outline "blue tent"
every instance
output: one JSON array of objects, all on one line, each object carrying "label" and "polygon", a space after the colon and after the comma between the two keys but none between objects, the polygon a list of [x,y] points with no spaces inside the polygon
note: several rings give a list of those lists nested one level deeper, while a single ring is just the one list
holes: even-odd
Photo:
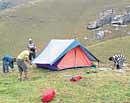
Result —
[{"label": "blue tent", "polygon": [[[84,58],[89,58],[90,61],[99,61],[93,54],[88,51],[88,49],[87,49],[77,41],[73,39],[67,39],[63,40],[55,39],[52,40],[51,40],[44,50],[32,61],[32,63],[37,65],[39,67],[52,69],[50,70],[56,70],[77,67],[77,65],[70,66],[66,66],[62,67],[62,68],[58,67],[58,65],[60,62],[61,61],[63,62],[63,58],[68,57],[65,55],[73,56],[73,62],[75,58],[79,61],[80,62],[82,61],[78,59],[81,57],[83,61]],[[73,50],[75,49],[75,54],[77,50],[77,53],[81,53],[79,54],[76,55],[80,55],[78,57],[74,57],[75,56],[71,53],[68,53]],[[82,67],[84,65],[79,65],[79,64],[78,62],[78,67]],[[76,49],[74,48],[79,47],[79,49]],[[64,62],[64,64],[65,64],[69,65],[68,64]],[[71,56],[69,59],[71,58],[72,60]],[[87,59],[86,59],[87,61],[89,60]],[[62,66],[63,66],[63,64],[62,62]],[[83,64],[82,62],[81,64]],[[64,60],[65,62],[65,59]]]}]

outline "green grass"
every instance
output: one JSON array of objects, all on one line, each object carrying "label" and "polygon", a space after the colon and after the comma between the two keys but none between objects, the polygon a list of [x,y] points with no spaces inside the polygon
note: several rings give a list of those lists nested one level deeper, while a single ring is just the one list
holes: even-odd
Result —
[{"label": "green grass", "polygon": [[[77,32],[81,35],[78,35],[78,40],[91,50],[91,52],[96,55],[99,59],[107,64],[108,62],[108,57],[116,53],[122,53],[127,56],[129,62],[130,54],[130,50],[129,46],[130,42],[130,37],[115,38],[125,34],[122,30],[118,31],[113,30],[113,34],[115,39],[105,41],[105,40],[101,42],[97,41],[88,42],[88,41],[83,39],[83,37],[92,33],[84,28],[84,25],[90,21],[95,19],[97,14],[101,11],[106,8],[123,8],[129,4],[129,0],[94,0],[72,0],[68,1],[62,0],[41,0],[41,1],[32,6],[33,5],[25,5],[21,7],[0,13],[0,34],[1,38],[0,43],[0,58],[5,54],[9,54],[17,56],[20,51],[26,48],[27,38],[31,37],[36,41],[37,47],[41,49],[47,45],[48,41],[54,38],[73,38],[73,33]],[[87,74],[88,68],[86,69],[69,70],[56,72],[52,72],[45,70],[40,70],[35,68],[31,69],[30,67],[29,74],[29,80],[20,82],[17,79],[18,72],[16,71],[12,73],[6,74],[0,74],[0,103],[40,103],[41,96],[43,91],[47,88],[53,88],[57,91],[56,96],[52,103],[130,103],[130,72],[125,73],[123,74],[112,71],[93,73]],[[69,78],[64,75],[76,75],[79,74],[83,76],[82,80],[76,83],[70,83]],[[126,31],[127,33],[129,30],[129,26]],[[111,30],[112,28],[106,27]]]},{"label": "green grass", "polygon": [[[73,0],[69,1],[61,0],[42,0],[33,5],[28,4],[15,9],[13,9],[0,13],[0,34],[1,38],[0,43],[0,56],[2,56],[7,53],[17,56],[20,51],[25,48],[26,48],[26,43],[28,38],[31,37],[35,40],[37,44],[40,49],[44,47],[48,42],[50,39],[57,38],[73,38],[73,34],[76,32],[82,35],[78,36],[79,40],[83,43],[86,44],[86,40],[83,40],[83,37],[89,34],[90,35],[93,33],[85,29],[85,25],[92,21],[96,19],[98,14],[103,10],[109,8],[123,8],[127,5],[129,4],[129,0],[121,0],[120,2],[117,0],[97,0],[86,0],[88,1],[82,0]],[[121,32],[116,32],[119,33]]]},{"label": "green grass", "polygon": [[[130,99],[130,72],[123,73],[119,73],[112,71],[93,73],[88,74],[88,68],[84,69],[70,70],[56,72],[52,72],[45,70],[40,70],[33,68],[35,69],[30,69],[29,75],[30,79],[31,80],[27,81],[19,82],[17,79],[17,72],[12,73],[8,74],[1,74],[0,77],[0,103],[40,103],[40,97],[43,91],[47,88],[54,88],[57,92],[56,97],[53,101],[52,103],[129,103]],[[130,40],[129,42],[130,37],[126,37],[118,38],[101,42],[91,46],[89,46],[89,48],[99,59],[107,64],[108,62],[108,57],[115,53],[122,53],[127,56],[129,62],[130,54],[129,55],[130,47],[129,49]],[[76,83],[72,83],[69,81],[69,77],[64,76],[67,75],[76,75],[79,74],[83,76],[82,80]]]},{"label": "green grass", "polygon": [[[86,71],[88,70],[84,69],[70,70],[56,72],[52,72],[45,70],[31,69],[29,73],[29,75],[30,79],[27,81],[23,81],[21,82],[17,80],[17,72],[6,74],[1,74],[0,77],[0,103],[40,103],[41,96],[43,91],[48,88],[54,88],[56,91],[56,96],[52,103],[129,103],[130,97],[130,87],[129,89],[130,83],[130,77],[129,73],[123,74],[118,73],[110,71],[104,72],[93,73],[87,74]],[[72,83],[69,81],[69,77],[65,76],[66,75],[76,75],[79,74],[83,76],[83,79],[76,83]]]},{"label": "green grass", "polygon": [[130,63],[130,55],[129,51],[130,51],[129,45],[130,43],[130,39],[129,41],[130,37],[129,36],[125,36],[127,37],[118,38],[110,40],[105,41],[98,44],[98,43],[95,45],[90,46],[89,48],[92,52],[93,51],[94,54],[102,61],[106,63],[108,62],[108,57],[112,56],[113,55],[118,53],[121,54],[125,55],[127,57],[127,61],[129,61]]}]

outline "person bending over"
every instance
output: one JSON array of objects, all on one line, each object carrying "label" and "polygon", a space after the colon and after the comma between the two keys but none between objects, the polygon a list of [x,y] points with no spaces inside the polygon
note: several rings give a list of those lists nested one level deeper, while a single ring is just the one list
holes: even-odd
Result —
[{"label": "person bending over", "polygon": [[116,69],[122,69],[123,67],[124,62],[126,61],[126,57],[121,54],[116,54],[116,55],[109,57],[109,61],[113,61],[114,63],[114,67],[116,67]]},{"label": "person bending over", "polygon": [[[17,57],[17,64],[19,71],[19,79],[20,81],[24,79],[25,79],[29,78],[27,76],[27,72],[28,68],[26,63],[30,63],[29,56],[30,53],[29,50],[25,50],[21,52]],[[24,74],[24,78],[23,76]]]},{"label": "person bending over", "polygon": [[15,58],[10,55],[6,55],[2,58],[3,66],[3,73],[8,73],[9,72],[9,68],[12,68],[13,70],[14,66],[14,62],[16,62],[16,58]]}]

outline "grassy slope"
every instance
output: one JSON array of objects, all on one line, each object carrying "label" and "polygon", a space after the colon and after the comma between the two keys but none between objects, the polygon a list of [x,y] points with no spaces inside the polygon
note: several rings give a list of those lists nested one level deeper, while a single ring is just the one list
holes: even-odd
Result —
[{"label": "grassy slope", "polygon": [[[0,103],[40,103],[40,97],[42,93],[42,91],[46,89],[47,88],[52,88],[56,89],[57,93],[56,97],[53,101],[52,103],[129,103],[130,99],[130,71],[129,71],[125,73],[119,73],[112,71],[93,73],[87,74],[88,68],[84,69],[70,70],[55,72],[50,72],[46,70],[31,69],[31,67],[29,73],[30,80],[21,82],[17,81],[17,72],[12,73],[8,74],[0,74]],[[129,42],[130,37],[125,37],[121,39],[119,38],[100,43],[89,47],[90,51],[91,50],[100,57],[101,60],[107,61],[108,56],[109,56],[114,53],[119,51],[121,47],[124,48],[125,53],[130,59],[129,51],[130,51],[129,47],[130,41]],[[72,83],[69,81],[69,77],[65,76],[66,75],[76,75],[79,74],[83,76],[84,78],[80,81],[76,83]],[[112,44],[117,44],[119,45],[114,45]]]},{"label": "grassy slope", "polygon": [[96,56],[100,58],[101,61],[106,62],[107,62],[108,57],[109,57],[117,53],[121,53],[125,55],[130,63],[129,57],[130,59],[130,52],[129,54],[130,50],[130,46],[129,48],[130,41],[130,37],[129,36],[125,36],[127,37],[119,38],[114,39],[99,43],[100,44],[93,45],[88,48],[92,51],[93,51],[94,54],[96,54]]},{"label": "grassy slope", "polygon": [[[95,73],[90,74],[86,74],[86,69],[75,70],[71,70],[56,72],[50,72],[43,70],[31,69],[29,73],[30,80],[22,82],[17,81],[17,72],[12,73],[5,75],[0,73],[0,103],[40,103],[40,96],[42,92],[45,88],[49,88],[51,87],[57,89],[57,95],[52,103],[125,103],[129,103],[130,99],[130,77],[129,73],[121,74],[113,72],[101,72],[94,74]],[[20,8],[11,12],[3,13],[0,19],[0,34],[1,38],[0,45],[0,55],[7,53],[11,53],[14,55],[18,54],[19,51],[25,47],[27,38],[31,36],[35,39],[39,47],[42,47],[42,43],[44,46],[48,40],[52,38],[70,38],[70,35],[61,35],[66,34],[72,33],[76,31],[84,32],[83,25],[90,20],[94,20],[96,14],[105,7],[122,7],[128,3],[128,0],[123,0],[119,2],[118,0],[97,0],[92,0],[88,3],[84,3],[85,0],[73,0],[69,1],[61,0],[43,0],[45,1],[35,5],[34,7],[30,6]],[[112,54],[118,52],[120,52],[120,48],[123,47],[124,48],[124,52],[130,59],[129,50],[130,52],[129,46],[129,42],[130,37],[121,39],[117,39],[104,42],[96,46],[90,47],[89,48],[93,53],[103,61],[108,61],[105,59]],[[77,74],[82,74],[84,77],[80,82],[76,83],[69,83],[68,78],[63,75],[72,75],[72,74],[76,75]],[[7,17],[9,16],[15,16],[13,17]],[[80,41],[84,42],[83,40]],[[112,45],[117,44],[119,45]]]},{"label": "grassy slope", "polygon": [[[54,103],[125,103],[129,103],[130,99],[130,92],[129,83],[130,77],[129,72],[125,74],[122,74],[114,72],[105,72],[86,74],[86,70],[85,69],[75,70],[71,70],[56,72],[49,72],[45,70],[39,70],[33,69],[35,70],[30,70],[30,80],[21,82],[17,81],[16,72],[5,75],[1,74],[0,77],[0,103],[40,103],[40,97],[43,91],[47,88],[53,88],[57,91],[56,94],[56,98],[51,102]],[[69,78],[64,76],[65,75],[75,75],[77,74],[81,74],[84,78],[80,81],[76,83],[70,83]]]},{"label": "grassy slope", "polygon": [[[16,55],[24,48],[26,48],[26,42],[28,37],[33,37],[37,44],[38,44],[39,48],[41,48],[46,45],[49,40],[53,38],[72,38],[72,34],[76,32],[85,34],[89,34],[90,32],[85,30],[84,25],[88,23],[89,21],[94,20],[95,20],[97,14],[105,8],[109,8],[114,7],[114,8],[119,7],[121,8],[128,4],[129,0],[123,0],[119,2],[117,1],[119,0],[98,0],[98,3],[97,0],[73,0],[69,1],[61,0],[39,0],[40,2],[33,5],[27,5],[1,13],[0,24],[0,34],[1,38],[0,43],[0,57],[4,54],[9,53],[15,55]],[[86,43],[81,39],[83,39],[81,35],[80,41]]]}]

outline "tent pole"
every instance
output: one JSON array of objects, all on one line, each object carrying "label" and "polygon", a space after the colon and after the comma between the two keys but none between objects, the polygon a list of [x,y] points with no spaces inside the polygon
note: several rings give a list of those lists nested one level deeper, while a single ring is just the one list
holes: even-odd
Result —
[{"label": "tent pole", "polygon": [[74,50],[75,61],[74,66],[75,64],[74,69],[76,69],[76,50]]},{"label": "tent pole", "polygon": [[98,60],[98,69],[100,64]]}]

